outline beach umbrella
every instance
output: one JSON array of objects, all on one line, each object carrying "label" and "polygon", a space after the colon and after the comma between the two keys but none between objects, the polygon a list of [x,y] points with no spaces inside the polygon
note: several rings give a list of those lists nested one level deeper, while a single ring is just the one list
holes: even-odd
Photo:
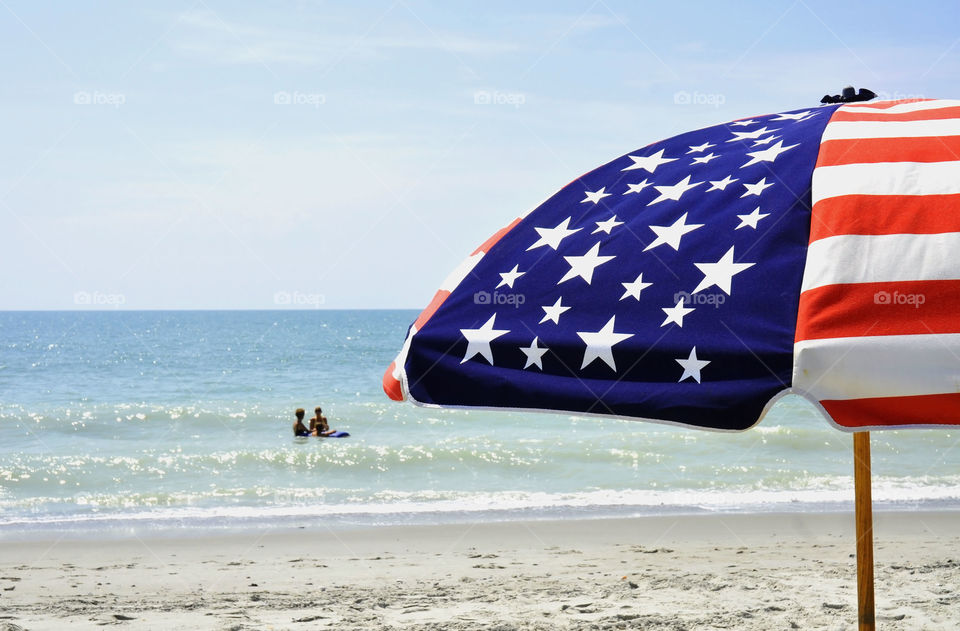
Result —
[{"label": "beach umbrella", "polygon": [[449,277],[410,328],[399,355],[383,377],[388,396],[429,406],[559,411],[637,419],[715,430],[740,431],[756,425],[779,397],[791,392],[811,400],[836,428],[854,433],[860,629],[873,629],[872,529],[868,430],[960,425],[960,101],[928,100],[834,103],[738,120],[684,134],[637,149],[583,175],[485,241]]}]

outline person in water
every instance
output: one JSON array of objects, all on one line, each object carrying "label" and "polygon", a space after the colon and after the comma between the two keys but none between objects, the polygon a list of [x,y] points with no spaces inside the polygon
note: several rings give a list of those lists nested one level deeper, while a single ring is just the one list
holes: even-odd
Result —
[{"label": "person in water", "polygon": [[293,430],[294,436],[298,437],[311,436],[311,431],[304,425],[303,420],[305,413],[304,408],[299,408],[295,410],[296,421],[293,425]]},{"label": "person in water", "polygon": [[322,408],[318,406],[315,410],[315,417],[310,420],[310,435],[322,437],[323,436],[328,436],[336,432],[335,430],[331,430],[326,417],[322,413]]}]

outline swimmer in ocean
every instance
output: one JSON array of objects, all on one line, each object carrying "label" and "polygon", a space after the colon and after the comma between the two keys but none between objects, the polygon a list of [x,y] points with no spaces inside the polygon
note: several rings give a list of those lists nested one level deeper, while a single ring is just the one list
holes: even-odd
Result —
[{"label": "swimmer in ocean", "polygon": [[335,430],[331,430],[326,417],[322,413],[322,408],[318,406],[315,410],[315,417],[310,420],[310,435],[322,437],[335,433]]},{"label": "swimmer in ocean", "polygon": [[311,436],[311,431],[303,424],[303,419],[305,412],[303,408],[299,408],[295,411],[296,419],[297,419],[293,425],[293,432],[295,437]]}]

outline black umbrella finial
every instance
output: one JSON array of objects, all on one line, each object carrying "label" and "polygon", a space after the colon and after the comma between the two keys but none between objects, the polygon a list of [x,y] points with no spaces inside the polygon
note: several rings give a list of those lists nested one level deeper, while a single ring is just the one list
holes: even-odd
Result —
[{"label": "black umbrella finial", "polygon": [[874,92],[866,88],[862,88],[858,91],[852,86],[846,86],[839,95],[826,95],[821,99],[821,103],[825,104],[848,103],[869,101],[877,96]]}]

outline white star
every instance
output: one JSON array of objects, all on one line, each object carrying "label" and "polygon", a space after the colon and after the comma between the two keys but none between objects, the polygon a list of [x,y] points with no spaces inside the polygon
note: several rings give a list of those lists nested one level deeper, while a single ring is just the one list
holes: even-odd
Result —
[{"label": "white star", "polygon": [[512,288],[514,283],[518,278],[527,272],[518,272],[518,265],[515,265],[513,269],[507,272],[499,273],[502,280],[497,286],[497,288],[505,285]]},{"label": "white star", "polygon": [[599,202],[602,198],[612,195],[605,193],[605,187],[603,187],[597,191],[591,192],[586,190],[585,192],[586,197],[580,202],[583,203],[591,202],[595,204]]},{"label": "white star", "polygon": [[773,185],[773,183],[767,184],[765,177],[753,184],[748,184],[744,183],[746,190],[741,196],[741,198],[753,195],[760,196],[763,190]]},{"label": "white star", "polygon": [[691,293],[696,293],[715,285],[725,293],[730,296],[732,277],[737,274],[753,266],[754,263],[733,263],[734,247],[731,247],[717,263],[695,263],[696,267],[700,269],[704,276],[699,285]]},{"label": "white star", "polygon": [[750,227],[756,230],[759,220],[769,215],[769,213],[760,213],[760,207],[758,206],[755,210],[748,214],[742,215],[737,215],[741,222],[735,229],[736,230],[745,227]]},{"label": "white star", "polygon": [[681,298],[675,307],[669,308],[661,308],[667,316],[660,326],[662,327],[672,322],[676,323],[681,329],[683,325],[683,319],[685,315],[695,310],[695,308],[690,308],[684,307],[684,300]]},{"label": "white star", "polygon": [[687,213],[685,213],[669,227],[659,226],[649,226],[652,231],[657,235],[656,239],[646,246],[643,251],[649,250],[663,244],[667,244],[676,251],[678,250],[682,236],[704,225],[705,224],[686,224]]},{"label": "white star", "polygon": [[708,192],[714,190],[725,190],[726,186],[734,182],[738,181],[738,178],[733,178],[729,175],[722,180],[716,181],[710,181],[711,187],[706,191]]},{"label": "white star", "polygon": [[562,240],[571,235],[581,230],[581,228],[573,229],[569,229],[570,216],[554,228],[546,228],[536,227],[535,229],[540,236],[540,239],[527,248],[527,251],[547,245],[553,249],[557,250]]},{"label": "white star", "polygon": [[748,132],[732,132],[735,136],[726,142],[731,142],[750,139],[751,140],[755,140],[761,136],[779,130],[775,129],[772,130],[765,127],[760,129]]},{"label": "white star", "polygon": [[596,359],[600,359],[616,372],[616,368],[612,352],[612,346],[633,336],[633,334],[614,333],[615,315],[599,331],[595,332],[576,332],[586,344],[581,370],[585,368]]},{"label": "white star", "polygon": [[771,136],[753,141],[753,146],[755,147],[763,145],[768,144],[774,140],[780,138],[780,136],[770,135]]},{"label": "white star", "polygon": [[700,371],[711,362],[708,360],[701,360],[697,358],[695,346],[693,347],[687,359],[674,359],[684,368],[683,373],[677,383],[681,382],[687,378],[693,378],[697,383],[701,383],[701,376]]},{"label": "white star", "polygon": [[661,194],[657,198],[647,204],[647,206],[652,205],[667,199],[678,201],[685,192],[703,183],[704,182],[697,182],[690,184],[691,176],[688,176],[674,185],[666,186],[653,186]]},{"label": "white star", "polygon": [[615,258],[615,256],[599,256],[599,250],[600,244],[598,241],[585,255],[579,256],[565,256],[564,259],[571,265],[570,269],[562,279],[556,284],[560,284],[575,277],[579,276],[589,284],[592,282],[592,276],[595,268]]},{"label": "white star", "polygon": [[529,347],[520,347],[520,349],[526,356],[526,362],[523,369],[529,368],[533,364],[541,370],[543,369],[542,362],[542,357],[549,349],[545,347],[538,347],[538,337],[535,337]]},{"label": "white star", "polygon": [[712,152],[709,155],[703,156],[695,157],[690,165],[697,164],[706,164],[710,162],[710,160],[720,157]]},{"label": "white star", "polygon": [[650,156],[644,157],[630,155],[629,158],[635,163],[621,170],[622,171],[627,171],[639,169],[643,169],[652,174],[662,164],[677,160],[674,158],[663,158],[664,149],[662,149],[658,152]]},{"label": "white star", "polygon": [[743,165],[742,168],[761,162],[774,162],[777,157],[782,153],[799,145],[797,144],[782,147],[784,141],[780,140],[774,145],[763,150],[749,152],[745,155],[751,156],[751,160]]},{"label": "white star", "polygon": [[598,232],[605,232],[606,234],[610,234],[611,230],[615,227],[623,224],[624,222],[618,222],[615,214],[614,216],[609,219],[605,221],[600,222],[596,222],[597,228],[590,234],[595,234]]},{"label": "white star", "polygon": [[544,306],[540,307],[545,311],[545,316],[538,322],[541,324],[549,320],[553,321],[555,324],[559,324],[560,315],[572,307],[562,305],[562,297],[559,297],[553,306]]},{"label": "white star", "polygon": [[769,119],[772,121],[791,120],[799,122],[816,115],[813,111],[806,111],[795,113],[788,113],[780,114],[777,118]]},{"label": "white star", "polygon": [[639,193],[643,191],[650,184],[646,178],[642,182],[634,184],[628,184],[628,190],[622,194],[625,195],[632,193]]},{"label": "white star", "polygon": [[495,339],[510,332],[509,330],[497,330],[493,328],[495,323],[496,313],[494,313],[483,326],[478,329],[460,329],[461,332],[467,340],[468,344],[465,355],[461,362],[464,363],[473,357],[478,354],[485,358],[492,366],[494,363],[490,343]]},{"label": "white star", "polygon": [[750,120],[739,121],[735,121],[729,124],[732,126],[746,126],[757,123],[758,121],[750,119]]},{"label": "white star", "polygon": [[619,300],[623,300],[628,297],[632,297],[639,301],[642,290],[652,285],[652,283],[644,282],[642,272],[637,276],[636,280],[630,283],[621,283],[626,290]]},{"label": "white star", "polygon": [[716,145],[709,142],[705,142],[704,144],[696,146],[689,146],[689,150],[686,154],[695,153],[699,153],[705,151],[709,148],[716,146]]}]

